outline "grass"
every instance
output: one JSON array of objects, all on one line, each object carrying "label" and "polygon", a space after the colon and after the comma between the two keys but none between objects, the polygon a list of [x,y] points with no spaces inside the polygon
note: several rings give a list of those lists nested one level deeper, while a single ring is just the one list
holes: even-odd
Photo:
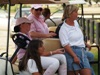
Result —
[{"label": "grass", "polygon": [[94,70],[95,74],[96,75],[98,75],[98,65],[97,64],[93,64],[92,66]]},{"label": "grass", "polygon": [[[98,52],[97,48],[92,48],[91,51],[94,55],[94,60],[98,60]],[[92,66],[95,72],[95,75],[99,75],[98,74],[99,69],[98,71],[98,65],[97,64],[93,64]]]}]

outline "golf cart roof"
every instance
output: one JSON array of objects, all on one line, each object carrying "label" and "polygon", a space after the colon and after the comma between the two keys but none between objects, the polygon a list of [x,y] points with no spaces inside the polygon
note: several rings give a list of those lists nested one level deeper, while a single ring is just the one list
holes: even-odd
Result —
[{"label": "golf cart roof", "polygon": [[84,4],[86,2],[83,0],[4,0],[0,0],[0,4],[9,4],[9,1],[12,3],[10,4],[59,4],[63,3],[70,4]]},{"label": "golf cart roof", "polygon": [[9,4],[9,1],[12,3],[10,4],[51,4],[64,3],[68,3],[68,0],[5,0],[0,0],[0,4]]},{"label": "golf cart roof", "polygon": [[82,4],[87,3],[83,0],[69,0],[69,4]]}]

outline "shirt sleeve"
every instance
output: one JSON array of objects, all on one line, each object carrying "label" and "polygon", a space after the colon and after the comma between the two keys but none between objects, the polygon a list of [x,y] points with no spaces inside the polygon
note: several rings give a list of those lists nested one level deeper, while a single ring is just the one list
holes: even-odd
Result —
[{"label": "shirt sleeve", "polygon": [[30,32],[32,31],[36,32],[36,27],[34,23],[35,22],[31,23]]},{"label": "shirt sleeve", "polygon": [[28,65],[27,68],[28,66],[28,71],[31,73],[38,72],[38,69],[36,63],[33,59],[29,59],[28,61]]},{"label": "shirt sleeve", "polygon": [[68,35],[68,31],[67,33],[66,27],[62,26],[59,32],[59,38],[63,47],[64,47],[69,44]]},{"label": "shirt sleeve", "polygon": [[32,14],[30,14],[27,18],[32,21],[33,21],[31,24],[30,29],[30,31],[28,32],[35,31],[36,33],[36,27],[34,23],[34,22],[34,18]]}]

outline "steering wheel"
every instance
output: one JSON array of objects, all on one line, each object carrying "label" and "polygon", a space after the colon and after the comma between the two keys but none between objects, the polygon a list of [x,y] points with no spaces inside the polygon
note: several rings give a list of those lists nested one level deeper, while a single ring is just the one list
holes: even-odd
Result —
[{"label": "steering wheel", "polygon": [[26,49],[28,45],[28,44],[30,41],[30,39],[26,36],[22,34],[14,34],[13,36],[12,34],[12,39],[15,44],[20,48]]}]

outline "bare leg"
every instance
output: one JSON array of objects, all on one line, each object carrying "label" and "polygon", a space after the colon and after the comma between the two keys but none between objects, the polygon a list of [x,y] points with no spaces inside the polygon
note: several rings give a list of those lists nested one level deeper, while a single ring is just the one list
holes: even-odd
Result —
[{"label": "bare leg", "polygon": [[66,74],[71,75],[76,75],[74,74],[78,75],[79,71],[75,71],[75,74],[74,71],[68,71],[68,73]]},{"label": "bare leg", "polygon": [[91,70],[86,68],[87,69],[84,69],[80,70],[80,75],[91,75]]}]

